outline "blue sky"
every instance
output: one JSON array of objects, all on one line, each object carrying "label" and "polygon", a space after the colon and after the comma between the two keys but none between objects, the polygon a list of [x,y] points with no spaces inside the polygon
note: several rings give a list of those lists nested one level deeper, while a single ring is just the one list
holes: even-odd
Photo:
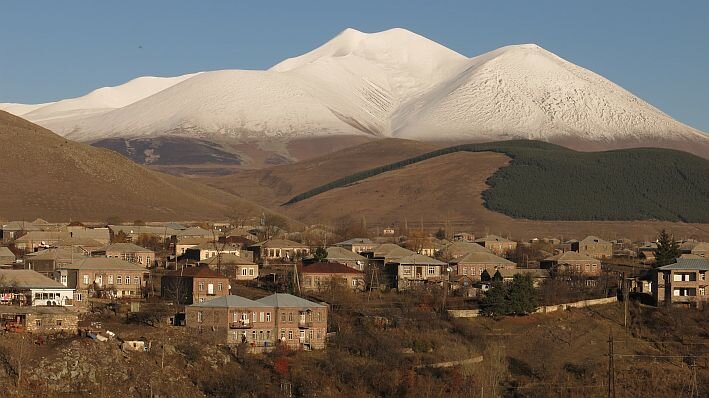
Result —
[{"label": "blue sky", "polygon": [[423,35],[467,56],[472,56],[507,44],[536,43],[562,57],[607,77],[681,121],[709,133],[709,1],[509,1],[503,2],[451,1],[263,1],[259,2],[217,1],[68,1],[9,1],[4,3],[0,16],[0,102],[35,103],[82,95],[98,87],[119,84],[141,75],[172,76],[194,71],[235,68],[265,69],[285,58],[310,51],[349,26],[369,33],[395,27],[403,27]]}]

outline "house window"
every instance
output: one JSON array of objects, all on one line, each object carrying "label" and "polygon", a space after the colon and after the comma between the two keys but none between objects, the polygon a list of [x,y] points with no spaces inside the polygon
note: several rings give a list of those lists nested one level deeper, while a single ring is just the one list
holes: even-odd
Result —
[{"label": "house window", "polygon": [[259,319],[260,322],[264,322],[265,318],[265,314],[264,312],[260,312]]},{"label": "house window", "polygon": [[288,332],[288,339],[291,340],[293,339],[293,332],[294,331],[290,330]]},{"label": "house window", "polygon": [[270,322],[271,320],[271,314],[270,312],[266,312],[266,322]]},{"label": "house window", "polygon": [[134,278],[135,283],[134,281],[135,285],[140,285],[140,277],[136,276]]},{"label": "house window", "polygon": [[411,271],[409,266],[403,266],[403,275],[410,275]]},{"label": "house window", "polygon": [[202,311],[198,311],[197,314],[197,322],[202,323],[203,321],[203,313]]},{"label": "house window", "polygon": [[352,286],[355,287],[359,284],[358,283],[356,279],[353,279],[352,282]]},{"label": "house window", "polygon": [[146,259],[146,263],[147,267],[150,267],[151,265],[152,260],[151,257],[147,256]]},{"label": "house window", "polygon": [[704,287],[700,287],[698,290],[698,294],[701,296],[704,296],[705,294],[705,289]]},{"label": "house window", "polygon": [[114,281],[114,276],[112,275],[108,275],[107,281],[108,285],[113,285]]},{"label": "house window", "polygon": [[286,320],[286,313],[281,313],[281,322],[285,322]]},{"label": "house window", "polygon": [[288,321],[291,322],[293,321],[293,313],[291,312],[289,313],[288,314]]},{"label": "house window", "polygon": [[281,329],[280,332],[280,339],[283,340],[285,339],[285,329]]},{"label": "house window", "polygon": [[254,274],[254,270],[253,268],[249,268],[248,271],[249,272],[249,276],[253,276]]},{"label": "house window", "polygon": [[252,312],[252,321],[255,322],[257,321],[257,314],[256,312]]},{"label": "house window", "polygon": [[704,281],[705,279],[706,281],[706,273],[704,272],[702,272],[698,275],[700,275],[700,280]]},{"label": "house window", "polygon": [[121,285],[122,283],[122,276],[118,275],[117,277],[116,275],[116,283],[117,285]]},{"label": "house window", "polygon": [[232,314],[232,322],[237,323],[238,321],[238,314],[239,313],[235,312],[233,313]]},{"label": "house window", "polygon": [[57,321],[56,319],[56,326],[62,326],[62,320],[58,319]]},{"label": "house window", "polygon": [[65,286],[67,286],[68,282],[68,280],[67,275],[61,275],[61,283]]},{"label": "house window", "polygon": [[428,275],[435,275],[435,267],[428,267]]},{"label": "house window", "polygon": [[199,303],[203,303],[205,300],[205,298],[201,297],[199,299]]},{"label": "house window", "polygon": [[199,291],[204,291],[204,282],[199,282]]},{"label": "house window", "polygon": [[219,292],[223,291],[223,284],[224,283],[220,282],[218,284],[218,291],[221,291]]},{"label": "house window", "polygon": [[468,275],[468,268],[466,267],[462,267],[463,275]]},{"label": "house window", "polygon": [[267,330],[266,333],[266,340],[269,340],[269,342],[271,338],[270,333],[271,333],[270,330]]},{"label": "house window", "polygon": [[247,268],[242,268],[242,276],[247,276]]},{"label": "house window", "polygon": [[131,279],[129,275],[126,275],[125,278],[125,283],[126,285],[130,285],[131,282],[130,281]]},{"label": "house window", "polygon": [[256,341],[257,336],[257,332],[256,331],[252,331],[252,341]]},{"label": "house window", "polygon": [[76,296],[76,301],[80,302],[83,301],[83,294],[79,293],[77,293]]},{"label": "house window", "polygon": [[89,283],[89,275],[83,275],[83,283],[84,285],[88,285]]},{"label": "house window", "polygon": [[35,326],[38,327],[42,327],[42,320],[40,319],[36,319],[35,322]]}]

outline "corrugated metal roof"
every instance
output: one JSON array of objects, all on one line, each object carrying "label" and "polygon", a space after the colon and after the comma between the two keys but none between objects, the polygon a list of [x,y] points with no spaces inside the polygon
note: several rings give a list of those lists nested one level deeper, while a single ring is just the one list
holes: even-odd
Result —
[{"label": "corrugated metal roof", "polygon": [[489,252],[474,252],[466,255],[458,259],[452,261],[452,263],[457,264],[515,264],[513,262],[493,254]]},{"label": "corrugated metal roof", "polygon": [[112,270],[139,271],[147,271],[143,266],[116,258],[94,257],[90,257],[74,262],[73,264],[64,266],[61,268],[72,269],[89,269]]},{"label": "corrugated metal roof", "polygon": [[33,288],[62,289],[67,289],[67,287],[58,282],[32,270],[0,270],[0,286],[7,287],[15,287],[29,289]]},{"label": "corrugated metal roof", "polygon": [[200,303],[193,304],[189,307],[210,308],[252,308],[256,307],[258,308],[273,307],[270,305],[262,303],[239,296],[233,295],[227,295]]},{"label": "corrugated metal roof", "polygon": [[256,301],[273,307],[292,308],[322,308],[327,306],[325,305],[319,304],[293,295],[282,293],[279,293],[256,300]]},{"label": "corrugated metal roof", "polygon": [[700,270],[709,271],[709,261],[705,259],[694,259],[678,258],[675,263],[660,267],[658,269],[663,271],[668,270]]}]

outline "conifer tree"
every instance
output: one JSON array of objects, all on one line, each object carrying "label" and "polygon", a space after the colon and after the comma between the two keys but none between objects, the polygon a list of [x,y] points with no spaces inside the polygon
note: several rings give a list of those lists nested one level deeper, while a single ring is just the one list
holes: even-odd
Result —
[{"label": "conifer tree", "polygon": [[491,281],[491,277],[487,269],[484,269],[482,273],[481,274],[481,281],[486,282],[487,282]]},{"label": "conifer tree", "polygon": [[676,259],[680,256],[679,244],[675,241],[674,236],[670,234],[665,230],[663,229],[658,236],[657,247],[654,252],[656,260],[654,266],[659,267],[674,263]]},{"label": "conifer tree", "polygon": [[530,275],[515,274],[512,281],[509,286],[508,291],[508,313],[512,314],[521,315],[528,314],[533,312],[538,308],[537,295],[532,279]]},{"label": "conifer tree", "polygon": [[508,314],[508,308],[506,296],[507,294],[505,286],[501,280],[493,280],[492,284],[480,304],[481,314],[489,316],[500,316]]}]

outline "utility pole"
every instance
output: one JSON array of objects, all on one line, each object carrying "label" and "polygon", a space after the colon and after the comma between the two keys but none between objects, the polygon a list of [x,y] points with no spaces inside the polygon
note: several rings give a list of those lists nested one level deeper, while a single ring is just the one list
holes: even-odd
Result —
[{"label": "utility pole", "polygon": [[615,398],[615,375],[614,364],[613,341],[613,337],[612,332],[609,332],[608,349],[608,393],[607,398]]},{"label": "utility pole", "polygon": [[622,274],[622,286],[623,290],[624,308],[624,325],[626,336],[628,331],[628,321],[629,299],[629,293],[628,282],[625,275],[625,271]]}]

